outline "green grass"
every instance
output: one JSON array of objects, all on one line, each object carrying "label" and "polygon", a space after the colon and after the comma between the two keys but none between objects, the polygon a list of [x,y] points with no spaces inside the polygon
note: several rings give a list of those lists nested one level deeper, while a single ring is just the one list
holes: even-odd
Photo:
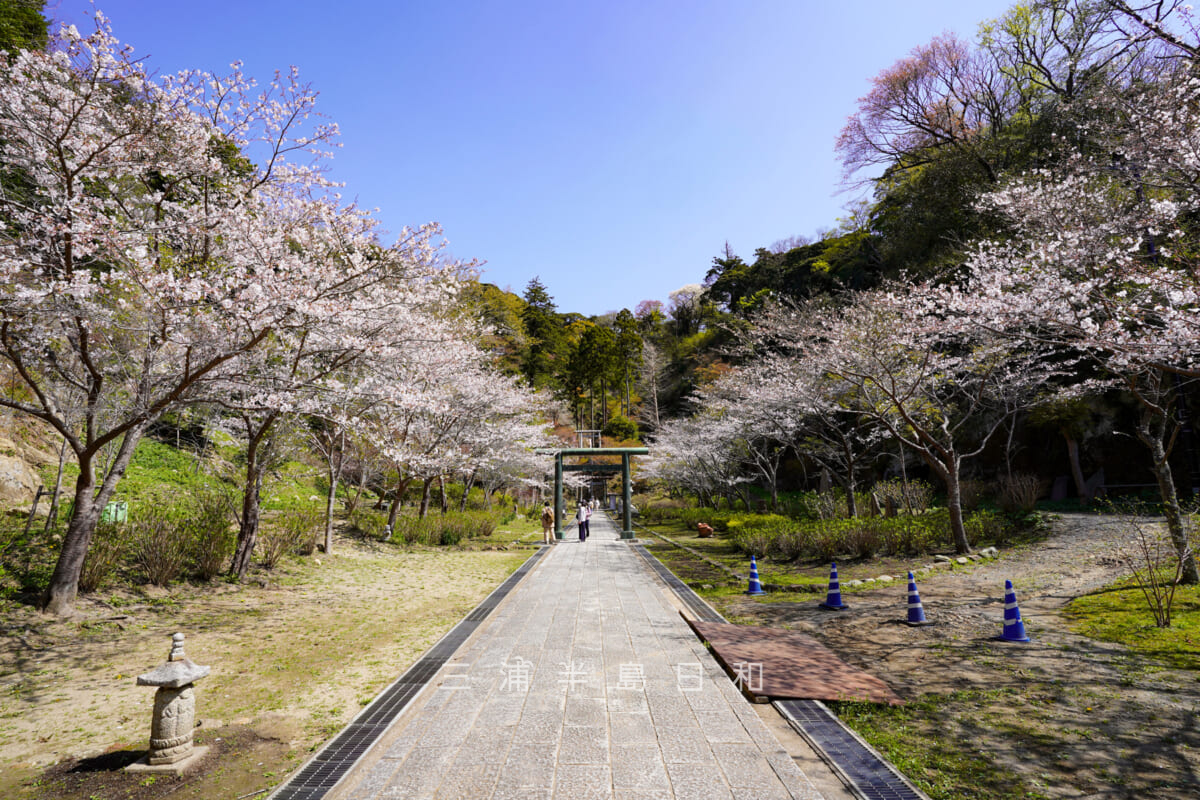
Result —
[{"label": "green grass", "polygon": [[[202,464],[198,470],[195,458],[192,454],[152,439],[143,439],[138,445],[125,474],[117,486],[113,500],[129,502],[131,514],[143,507],[158,504],[164,497],[184,491],[195,491],[212,485],[219,481],[207,472]],[[77,465],[70,460],[64,465],[63,482],[63,502],[70,501],[79,472]],[[42,471],[43,484],[48,487],[53,487],[57,465],[46,465]]]},{"label": "green grass", "polygon": [[829,702],[831,709],[917,786],[935,800],[952,800],[968,797],[978,800],[1006,800],[1010,798],[1045,798],[1022,779],[946,727],[946,721],[965,709],[993,702],[1020,702],[1020,697],[1012,690],[972,691],[943,695],[924,695],[904,706],[891,707],[878,704],[858,702]]},{"label": "green grass", "polygon": [[1176,588],[1172,614],[1172,625],[1168,628],[1157,628],[1144,596],[1132,579],[1126,579],[1073,601],[1066,611],[1074,631],[1092,638],[1119,643],[1138,653],[1179,669],[1200,670],[1200,586],[1180,586]]}]

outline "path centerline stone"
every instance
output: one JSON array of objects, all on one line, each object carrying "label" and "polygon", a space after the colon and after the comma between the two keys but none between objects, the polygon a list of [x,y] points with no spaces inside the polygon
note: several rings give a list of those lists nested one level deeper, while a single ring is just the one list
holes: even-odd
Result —
[{"label": "path centerline stone", "polygon": [[579,544],[573,528],[520,584],[435,679],[434,686],[387,738],[376,761],[337,795],[362,800],[416,798],[562,798],[664,799],[735,798],[816,800],[822,798],[665,597],[664,586],[624,541],[606,515],[594,514],[588,542]]}]

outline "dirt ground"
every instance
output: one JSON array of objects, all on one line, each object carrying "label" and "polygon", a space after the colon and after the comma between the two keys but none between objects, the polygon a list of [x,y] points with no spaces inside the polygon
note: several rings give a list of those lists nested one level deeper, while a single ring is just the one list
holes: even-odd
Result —
[{"label": "dirt ground", "polygon": [[[529,550],[401,552],[341,539],[332,555],[292,562],[241,587],[226,584],[158,590],[102,592],[81,598],[75,619],[53,619],[22,605],[5,608],[0,619],[0,797],[46,800],[181,797],[232,798],[272,787],[345,723],[531,554]],[[185,632],[187,656],[212,668],[211,676],[197,683],[197,741],[213,748],[205,762],[183,779],[129,775],[117,769],[145,753],[154,689],[136,686],[135,677],[165,662],[175,631]]]},{"label": "dirt ground", "polygon": [[[918,580],[922,603],[933,627],[904,626],[907,583],[902,572],[887,586],[842,595],[851,609],[837,613],[820,609],[811,595],[797,597],[795,602],[764,602],[739,597],[719,599],[723,614],[740,622],[788,627],[815,635],[847,661],[887,681],[904,699],[974,690],[974,702],[946,704],[944,711],[913,734],[938,742],[965,743],[1004,768],[1021,775],[1037,794],[1055,798],[1200,798],[1200,674],[1152,666],[1118,645],[1092,640],[1070,632],[1062,611],[1071,599],[1112,582],[1125,574],[1115,557],[1120,547],[1130,544],[1131,534],[1118,518],[1066,514],[1053,522],[1053,534],[1043,543],[1002,552],[1000,558],[963,568],[933,570]],[[1004,579],[1012,579],[1031,644],[992,641],[1002,631]]]}]

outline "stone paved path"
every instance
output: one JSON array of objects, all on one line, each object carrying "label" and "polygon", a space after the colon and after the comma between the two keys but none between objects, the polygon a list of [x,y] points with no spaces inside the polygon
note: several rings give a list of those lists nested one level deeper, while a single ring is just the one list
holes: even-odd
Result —
[{"label": "stone paved path", "polygon": [[573,527],[492,616],[487,624],[434,681],[437,685],[384,742],[382,756],[339,796],[360,800],[414,798],[620,799],[690,798],[819,799],[819,794],[669,603],[664,588],[602,514],[596,514],[588,542],[577,543]]}]

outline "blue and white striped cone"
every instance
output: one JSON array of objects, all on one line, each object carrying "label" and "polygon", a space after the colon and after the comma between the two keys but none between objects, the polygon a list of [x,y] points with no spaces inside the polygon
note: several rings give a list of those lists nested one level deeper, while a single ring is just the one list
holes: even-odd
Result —
[{"label": "blue and white striped cone", "polygon": [[761,585],[758,574],[755,557],[752,554],[748,589],[746,594],[751,595],[764,595],[766,594]]},{"label": "blue and white striped cone", "polygon": [[1017,603],[1011,580],[1006,580],[1005,586],[1004,609],[1004,624],[1002,634],[997,639],[1002,641],[1019,642],[1029,642],[1030,640],[1026,633]]},{"label": "blue and white striped cone", "polygon": [[906,624],[910,626],[926,626],[935,624],[926,618],[918,591],[916,586],[914,574],[910,570],[908,573],[908,591],[907,614]]},{"label": "blue and white striped cone", "polygon": [[842,602],[840,590],[840,585],[837,573],[836,563],[832,563],[827,595],[825,602],[821,603],[820,607],[833,610],[842,610],[849,607]]}]

